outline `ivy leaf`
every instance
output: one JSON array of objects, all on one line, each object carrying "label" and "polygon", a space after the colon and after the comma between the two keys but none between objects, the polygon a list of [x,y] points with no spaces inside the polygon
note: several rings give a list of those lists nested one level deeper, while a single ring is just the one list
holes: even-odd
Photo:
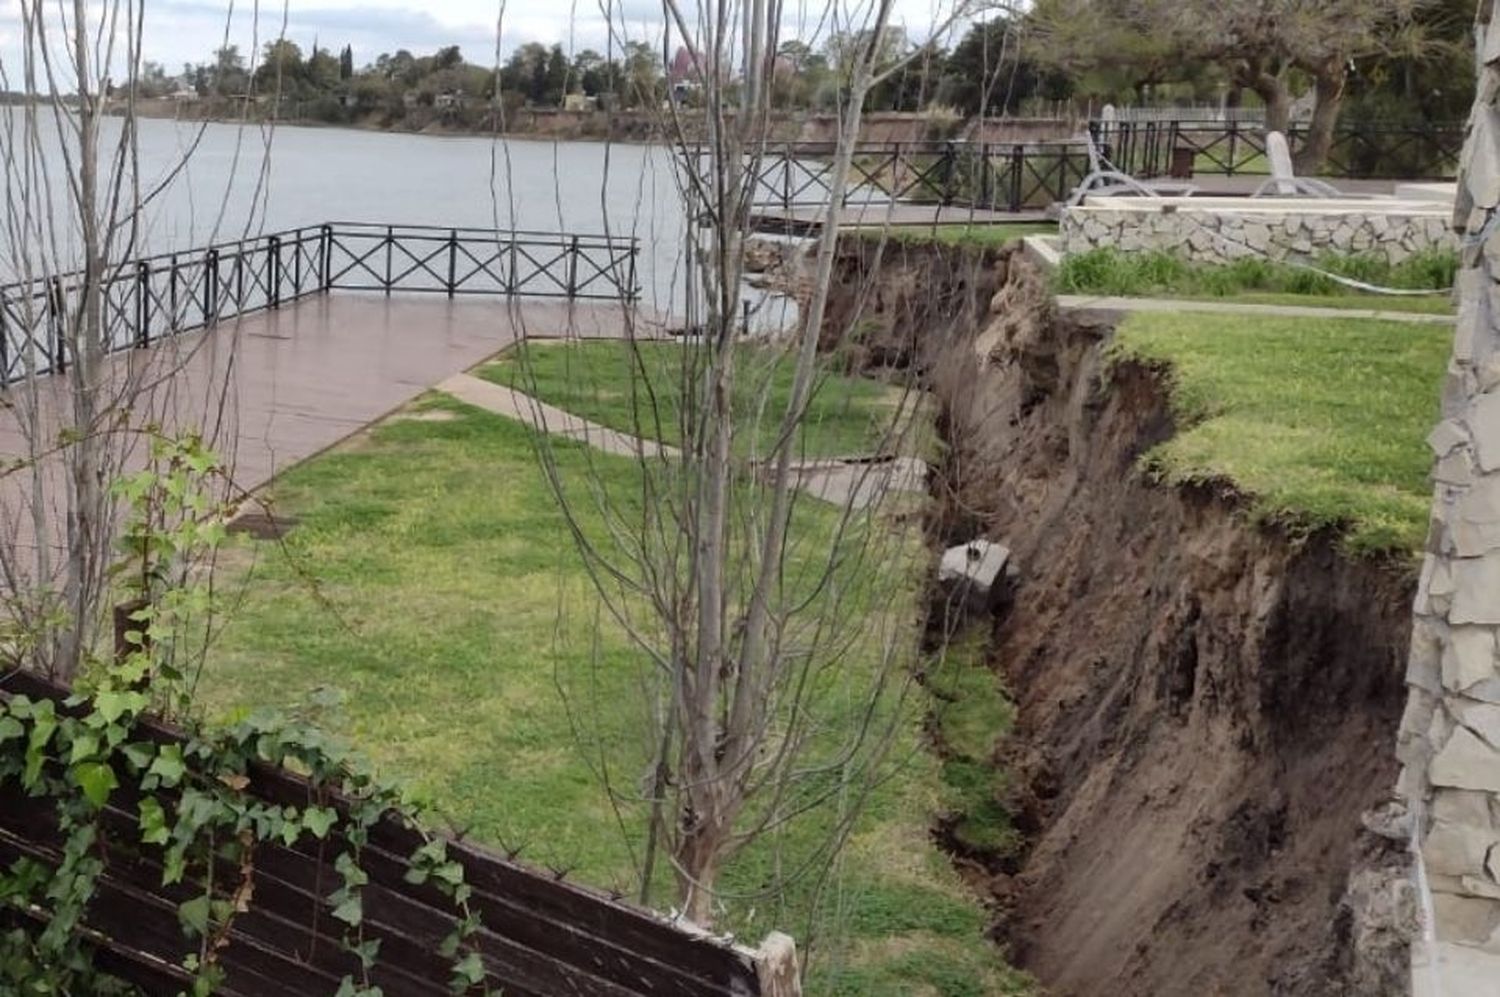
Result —
[{"label": "ivy leaf", "polygon": [[147,700],[144,694],[131,691],[103,691],[95,697],[94,708],[108,723],[113,723],[126,712],[137,713],[146,706]]},{"label": "ivy leaf", "polygon": [[99,741],[97,734],[86,731],[79,731],[73,738],[69,760],[71,764],[76,764],[98,753]]},{"label": "ivy leaf", "polygon": [[149,767],[156,754],[155,746],[148,742],[132,742],[124,745],[121,749],[130,765],[139,770],[144,770]]},{"label": "ivy leaf", "polygon": [[147,773],[159,777],[163,785],[174,786],[180,782],[185,772],[185,766],[180,745],[169,744],[161,746]]},{"label": "ivy leaf", "polygon": [[350,895],[333,910],[332,916],[354,928],[362,922],[363,915],[361,898],[357,895]]},{"label": "ivy leaf", "polygon": [[169,839],[169,831],[166,824],[166,816],[159,801],[151,797],[146,797],[141,800],[139,807],[143,843],[158,844],[166,844]]},{"label": "ivy leaf", "polygon": [[453,968],[454,977],[452,983],[452,988],[455,993],[461,993],[484,980],[486,972],[481,959],[478,953],[471,951],[466,957],[455,964]]},{"label": "ivy leaf", "polygon": [[13,716],[0,716],[0,744],[12,739],[25,735],[25,726]]},{"label": "ivy leaf", "polygon": [[178,918],[182,925],[187,929],[190,934],[201,936],[206,935],[208,929],[210,912],[210,903],[208,895],[204,894],[178,905]]},{"label": "ivy leaf", "polygon": [[324,838],[337,819],[337,812],[330,808],[318,807],[309,807],[303,815],[303,825],[319,839]]},{"label": "ivy leaf", "polygon": [[110,792],[119,785],[111,765],[103,762],[84,762],[73,767],[73,775],[89,802],[96,808],[102,807],[107,802]]}]

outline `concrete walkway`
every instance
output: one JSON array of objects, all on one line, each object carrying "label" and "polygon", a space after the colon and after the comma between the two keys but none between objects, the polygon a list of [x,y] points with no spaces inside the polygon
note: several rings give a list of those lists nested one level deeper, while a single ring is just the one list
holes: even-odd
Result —
[{"label": "concrete walkway", "polygon": [[[464,372],[441,381],[435,387],[462,402],[527,424],[543,432],[582,442],[611,455],[631,457],[650,456],[674,459],[682,456],[679,449],[656,441],[644,440],[582,418],[518,390]],[[900,456],[888,459],[852,458],[828,458],[793,464],[793,485],[807,494],[832,503],[862,510],[876,504],[888,493],[927,494],[927,463],[913,457]]]},{"label": "concrete walkway", "polygon": [[1056,298],[1059,307],[1065,310],[1110,313],[1151,312],[1186,312],[1283,317],[1361,319],[1429,324],[1453,324],[1456,320],[1455,315],[1445,315],[1352,308],[1331,308],[1291,305],[1240,303],[1229,301],[1217,301],[1107,296],[1061,295]]},{"label": "concrete walkway", "polygon": [[674,458],[681,455],[679,449],[654,441],[647,441],[589,421],[544,402],[528,394],[467,373],[459,373],[437,384],[436,388],[467,404],[525,423],[544,432],[582,442],[613,455],[636,457],[645,454]]}]

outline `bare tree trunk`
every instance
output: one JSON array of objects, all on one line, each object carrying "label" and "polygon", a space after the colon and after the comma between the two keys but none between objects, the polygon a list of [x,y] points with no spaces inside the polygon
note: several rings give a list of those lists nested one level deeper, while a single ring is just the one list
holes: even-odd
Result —
[{"label": "bare tree trunk", "polygon": [[73,55],[77,76],[79,149],[77,209],[82,241],[83,277],[79,295],[79,313],[69,321],[69,381],[75,430],[79,438],[68,454],[68,473],[71,479],[67,526],[69,559],[64,596],[72,618],[63,630],[53,671],[65,683],[76,673],[92,633],[100,575],[101,540],[105,522],[102,443],[97,434],[104,351],[101,294],[104,261],[100,230],[98,187],[99,94],[90,67],[90,44],[87,0],[73,0]]},{"label": "bare tree trunk", "polygon": [[1288,85],[1279,75],[1261,70],[1253,70],[1245,82],[1264,102],[1266,110],[1266,130],[1286,133],[1290,125],[1292,98]]},{"label": "bare tree trunk", "polygon": [[1346,89],[1347,71],[1342,60],[1330,60],[1313,70],[1315,102],[1306,140],[1293,156],[1297,173],[1308,175],[1315,174],[1323,167],[1332,146],[1334,131],[1341,109]]}]

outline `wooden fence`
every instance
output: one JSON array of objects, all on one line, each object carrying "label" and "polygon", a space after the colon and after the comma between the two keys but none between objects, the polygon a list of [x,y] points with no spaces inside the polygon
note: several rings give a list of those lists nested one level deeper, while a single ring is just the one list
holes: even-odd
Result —
[{"label": "wooden fence", "polygon": [[[664,997],[792,997],[796,992],[795,953],[786,937],[773,934],[759,952],[746,949],[593,890],[532,869],[477,844],[448,840],[448,856],[461,864],[483,927],[467,942],[483,959],[488,992],[509,997],[629,997],[649,994]],[[331,917],[328,896],[342,881],[332,862],[343,849],[336,835],[286,846],[262,841],[254,850],[253,903],[230,923],[229,943],[218,956],[227,978],[219,993],[232,997],[304,997],[335,994],[345,974],[358,975],[358,961],[341,942],[343,925]],[[101,816],[104,871],[82,922],[101,968],[151,994],[178,994],[190,978],[179,966],[190,944],[180,930],[177,905],[202,893],[198,884],[163,886],[160,847],[140,844],[135,801],[124,788],[115,791]],[[437,951],[457,921],[454,904],[439,889],[407,882],[408,858],[423,842],[419,833],[390,818],[374,826],[359,862],[371,879],[363,891],[364,935],[382,942],[372,980],[387,997],[437,997],[451,993],[452,962]],[[52,798],[28,799],[17,784],[0,785],[0,864],[28,858],[56,866],[61,842]],[[248,794],[278,805],[346,805],[284,769],[261,766],[251,771]],[[20,694],[62,702],[65,691],[24,671],[0,675],[0,696]],[[160,742],[182,742],[180,731],[148,723],[143,733]],[[0,910],[0,922],[45,918],[43,911]]]}]

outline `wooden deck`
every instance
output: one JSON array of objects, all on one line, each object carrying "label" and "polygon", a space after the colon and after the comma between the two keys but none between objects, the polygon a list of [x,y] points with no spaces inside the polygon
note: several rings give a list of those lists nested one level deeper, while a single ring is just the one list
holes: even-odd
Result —
[{"label": "wooden deck", "polygon": [[[409,401],[437,383],[484,360],[521,337],[611,337],[623,334],[627,305],[575,304],[489,297],[450,300],[440,296],[339,293],[303,299],[297,303],[223,322],[211,330],[161,341],[146,349],[118,353],[109,358],[111,384],[143,379],[154,384],[127,419],[132,428],[157,423],[173,434],[198,429],[231,467],[236,488],[258,489],[286,468],[334,444]],[[0,543],[16,548],[35,545],[29,472],[0,477]],[[45,376],[37,380],[44,439],[51,440],[72,421],[66,379]],[[20,383],[0,395],[0,462],[26,456],[27,448],[14,406],[26,386]],[[50,486],[45,518],[56,532],[64,520],[60,489]],[[145,455],[138,440],[125,460],[125,467],[139,467]],[[55,467],[44,478],[55,479]]]},{"label": "wooden deck", "polygon": [[[1038,223],[1046,221],[1043,210],[1013,212],[931,204],[895,203],[855,204],[846,207],[844,227],[880,226],[905,227],[926,227],[936,225],[984,225],[1000,223]],[[785,207],[767,205],[758,207],[752,212],[751,223],[756,230],[773,233],[799,235],[814,235],[821,227],[821,218],[826,208],[815,204]]]}]

